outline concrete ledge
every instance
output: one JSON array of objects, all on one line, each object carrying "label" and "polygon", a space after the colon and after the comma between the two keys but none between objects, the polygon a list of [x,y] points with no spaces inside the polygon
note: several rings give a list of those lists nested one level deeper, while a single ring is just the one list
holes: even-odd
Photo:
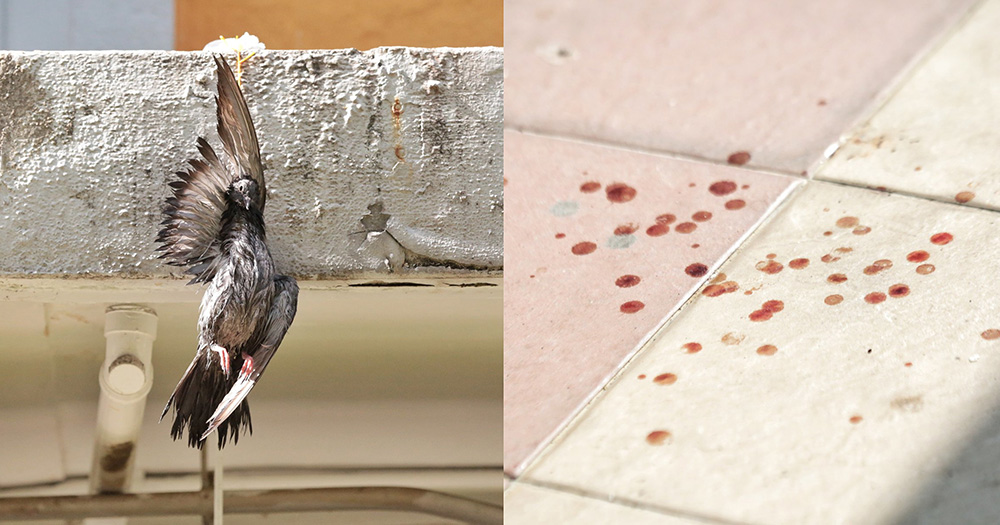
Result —
[{"label": "concrete ledge", "polygon": [[[503,56],[500,48],[438,49],[383,48],[374,50],[268,51],[252,59],[244,76],[244,89],[259,135],[269,190],[267,213],[269,241],[280,269],[301,277],[365,277],[391,272],[396,276],[496,274],[502,269],[503,237],[502,136]],[[197,154],[194,140],[202,135],[221,151],[215,131],[215,70],[209,54],[197,52],[0,52],[0,248],[0,275],[163,277],[179,273],[154,257],[154,241],[171,175]],[[379,234],[355,233],[364,230],[386,230]]]}]

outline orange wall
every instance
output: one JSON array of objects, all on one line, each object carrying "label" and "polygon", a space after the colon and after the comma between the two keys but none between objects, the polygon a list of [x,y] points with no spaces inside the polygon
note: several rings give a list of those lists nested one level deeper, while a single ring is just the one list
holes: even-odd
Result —
[{"label": "orange wall", "polygon": [[503,45],[503,0],[180,0],[175,0],[175,49],[180,50],[201,50],[205,44],[221,36],[232,37],[248,32],[257,36],[270,49],[353,48],[364,50],[381,46],[450,47]]}]

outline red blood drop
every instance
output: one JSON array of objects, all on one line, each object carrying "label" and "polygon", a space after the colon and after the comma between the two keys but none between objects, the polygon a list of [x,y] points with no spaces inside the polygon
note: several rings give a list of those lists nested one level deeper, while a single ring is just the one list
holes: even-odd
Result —
[{"label": "red blood drop", "polygon": [[850,228],[858,225],[860,220],[856,217],[850,216],[846,216],[841,218],[836,221],[836,226],[843,228]]},{"label": "red blood drop", "polygon": [[605,188],[608,200],[615,203],[622,203],[630,201],[636,196],[636,190],[624,183],[613,183]]},{"label": "red blood drop", "polygon": [[858,415],[853,415],[855,416],[850,417],[849,421],[853,424],[857,424],[861,422],[863,420],[862,416]]},{"label": "red blood drop", "polygon": [[766,261],[761,261],[756,264],[755,268],[764,273],[770,274],[774,274],[778,273],[783,270],[783,265],[777,261],[771,260]]},{"label": "red blood drop", "polygon": [[639,226],[633,223],[629,223],[627,224],[619,225],[614,231],[614,235],[626,235],[634,233],[639,227]]},{"label": "red blood drop", "polygon": [[994,340],[1000,338],[1000,330],[996,329],[988,329],[981,333],[982,338],[988,340]]},{"label": "red blood drop", "polygon": [[932,236],[930,240],[933,244],[940,245],[944,245],[949,243],[953,240],[953,236],[950,233],[944,232],[938,233]]},{"label": "red blood drop", "polygon": [[685,268],[685,273],[693,277],[700,277],[705,275],[708,271],[708,267],[701,263],[692,263]]},{"label": "red blood drop", "polygon": [[904,284],[897,284],[890,286],[888,291],[890,296],[896,298],[903,297],[909,294],[910,290],[908,286]]},{"label": "red blood drop", "polygon": [[697,227],[696,223],[689,222],[685,222],[677,225],[675,229],[678,233],[687,234],[693,232]]},{"label": "red blood drop", "polygon": [[783,302],[779,300],[771,300],[764,302],[761,309],[768,312],[775,313],[779,312],[783,310],[784,306]]},{"label": "red blood drop", "polygon": [[797,258],[789,261],[788,266],[793,269],[800,270],[798,269],[803,269],[807,267],[810,261],[806,258]]},{"label": "red blood drop", "polygon": [[713,195],[720,196],[727,195],[733,192],[737,189],[737,184],[731,181],[718,181],[709,186],[709,190]]},{"label": "red blood drop", "polygon": [[912,252],[907,255],[907,261],[915,263],[926,261],[929,257],[929,253],[925,251],[921,250],[917,250]]},{"label": "red blood drop", "polygon": [[733,281],[727,281],[722,283],[709,285],[703,290],[702,294],[711,297],[716,297],[726,293],[730,293],[736,291],[739,287],[737,283]]},{"label": "red blood drop", "polygon": [[653,379],[654,383],[662,385],[669,385],[675,383],[677,379],[676,375],[672,373],[665,373],[657,376]]},{"label": "red blood drop", "polygon": [[828,282],[835,283],[841,283],[847,281],[847,277],[843,274],[838,273],[836,274],[832,274],[827,278]]},{"label": "red blood drop", "polygon": [[696,353],[702,350],[702,345],[696,342],[690,342],[683,345],[682,348],[688,353]]},{"label": "red blood drop", "polygon": [[630,314],[635,313],[643,309],[645,305],[640,301],[630,301],[623,303],[620,307],[620,312]]},{"label": "red blood drop", "polygon": [[867,303],[872,304],[877,304],[882,302],[886,300],[886,295],[880,292],[873,292],[866,295],[864,299]]},{"label": "red blood drop", "polygon": [[661,223],[657,223],[647,228],[646,232],[648,236],[655,237],[664,235],[669,232],[669,226]]},{"label": "red blood drop", "polygon": [[669,431],[661,430],[657,430],[649,433],[646,437],[646,441],[651,445],[662,445],[671,437],[671,433]]},{"label": "red blood drop", "polygon": [[583,242],[580,242],[574,245],[571,249],[572,253],[579,255],[584,255],[592,253],[596,250],[597,246],[595,243],[587,241]]},{"label": "red blood drop", "polygon": [[672,214],[666,213],[668,214],[662,214],[656,217],[655,222],[661,224],[669,225],[676,221],[676,216]]},{"label": "red blood drop", "polygon": [[738,210],[744,208],[746,204],[744,200],[740,199],[733,199],[725,203],[725,208],[728,210]]},{"label": "red blood drop", "polygon": [[634,286],[638,284],[641,280],[639,276],[627,274],[616,279],[615,284],[619,287],[625,288]]},{"label": "red blood drop", "polygon": [[564,233],[556,233],[555,236],[556,239],[561,239],[566,237],[566,234]]},{"label": "red blood drop", "polygon": [[765,310],[756,310],[749,315],[749,320],[756,322],[760,322],[768,320],[772,318],[773,314],[772,312]]},{"label": "red blood drop", "polygon": [[586,193],[592,193],[598,191],[601,187],[601,183],[594,181],[583,183],[580,187],[580,191]]},{"label": "red blood drop", "polygon": [[759,347],[756,351],[757,354],[762,355],[769,356],[773,355],[777,352],[777,348],[773,345],[767,344]]},{"label": "red blood drop", "polygon": [[699,222],[706,222],[712,218],[712,213],[705,211],[698,211],[692,215],[692,220]]},{"label": "red blood drop", "polygon": [[733,153],[727,158],[727,162],[732,165],[743,165],[747,163],[751,158],[750,152],[742,151],[738,151]]}]

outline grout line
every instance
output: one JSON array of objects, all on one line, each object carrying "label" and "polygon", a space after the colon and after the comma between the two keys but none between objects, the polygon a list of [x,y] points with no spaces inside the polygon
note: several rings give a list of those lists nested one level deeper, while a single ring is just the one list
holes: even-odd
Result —
[{"label": "grout line", "polygon": [[865,190],[872,192],[893,195],[933,203],[943,204],[966,210],[978,210],[991,213],[1000,213],[1000,209],[993,207],[988,207],[984,204],[969,203],[965,204],[959,203],[946,196],[927,194],[920,194],[894,188],[878,189],[865,185],[853,183],[847,181],[822,178],[807,182],[812,183],[817,183],[830,184],[850,188]]},{"label": "grout line", "polygon": [[728,249],[717,258],[711,269],[699,283],[688,290],[677,303],[665,312],[659,323],[647,333],[643,337],[610,373],[608,377],[591,390],[584,399],[562,421],[552,432],[548,434],[532,452],[526,456],[515,470],[513,478],[520,480],[530,470],[535,467],[542,457],[572,431],[598,401],[602,399],[606,391],[616,385],[628,367],[671,322],[678,317],[685,307],[697,297],[697,293],[738,250],[764,225],[769,222],[792,196],[807,185],[807,181],[798,180],[790,183],[762,214],[760,218],[745,231],[743,235],[731,243]]},{"label": "grout line", "polygon": [[746,522],[734,521],[670,507],[646,503],[626,498],[615,497],[610,495],[602,496],[569,486],[556,483],[532,480],[533,481],[517,481],[523,484],[564,493],[598,501],[599,502],[653,512],[674,517],[689,519],[713,525],[747,525]]}]

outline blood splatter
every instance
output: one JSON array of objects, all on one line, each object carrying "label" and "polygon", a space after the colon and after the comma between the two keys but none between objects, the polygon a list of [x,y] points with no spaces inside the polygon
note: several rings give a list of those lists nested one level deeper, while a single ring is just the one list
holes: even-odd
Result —
[{"label": "blood splatter", "polygon": [[608,200],[615,203],[622,203],[630,201],[636,196],[636,190],[624,183],[614,183],[606,187],[605,191]]},{"label": "blood splatter", "polygon": [[623,303],[620,307],[620,312],[630,314],[635,313],[643,309],[645,305],[640,301],[630,301]]},{"label": "blood splatter", "polygon": [[671,436],[671,434],[669,431],[661,430],[656,430],[649,433],[645,438],[648,444],[656,446],[664,444]]},{"label": "blood splatter", "polygon": [[877,304],[885,301],[886,297],[885,293],[877,292],[871,292],[864,297],[865,301],[870,304]]},{"label": "blood splatter", "polygon": [[890,260],[884,259],[876,260],[873,264],[866,267],[863,271],[864,274],[869,275],[874,275],[886,269],[891,268],[893,264]]},{"label": "blood splatter", "polygon": [[709,190],[713,195],[720,196],[724,196],[736,191],[737,187],[736,183],[729,181],[719,181],[714,183],[709,186]]},{"label": "blood splatter", "polygon": [[727,161],[729,164],[734,165],[741,166],[746,164],[751,158],[750,153],[745,151],[738,151],[733,153],[728,156]]},{"label": "blood splatter", "polygon": [[709,284],[713,284],[721,282],[726,280],[727,277],[725,273],[721,272],[718,272],[709,282]]},{"label": "blood splatter", "polygon": [[783,269],[783,265],[777,261],[771,260],[765,261],[759,261],[755,266],[756,269],[764,273],[770,274],[774,274],[778,273]]},{"label": "blood splatter", "polygon": [[849,418],[849,422],[852,424],[856,424],[860,423],[863,419],[863,417],[859,415],[854,415]]},{"label": "blood splatter", "polygon": [[677,225],[675,229],[678,233],[687,234],[693,232],[697,227],[696,223],[689,222],[685,222]]},{"label": "blood splatter", "polygon": [[730,332],[722,336],[721,342],[729,346],[734,346],[739,344],[747,337],[742,334],[737,334],[733,332]]},{"label": "blood splatter", "polygon": [[642,380],[646,378],[647,377],[646,374],[639,374],[638,377],[639,380]]},{"label": "blood splatter", "polygon": [[821,261],[825,263],[830,263],[841,259],[840,258],[831,254],[825,254],[825,255],[821,257]]},{"label": "blood splatter", "polygon": [[597,246],[595,243],[587,241],[583,242],[580,242],[574,245],[571,249],[572,253],[578,255],[584,255],[592,253],[596,250]]},{"label": "blood splatter", "polygon": [[702,345],[696,342],[690,342],[682,345],[682,349],[687,353],[691,354],[696,353],[702,350]]},{"label": "blood splatter", "polygon": [[664,235],[669,232],[669,226],[661,223],[657,223],[647,228],[646,234],[652,237],[656,237]]},{"label": "blood splatter", "polygon": [[705,211],[698,211],[692,215],[692,220],[699,222],[706,222],[712,218],[712,213]]},{"label": "blood splatter", "polygon": [[836,273],[828,276],[827,281],[833,283],[842,283],[848,281],[847,276],[841,273]]},{"label": "blood splatter", "polygon": [[696,243],[690,246],[691,248],[696,249],[700,247],[700,244]]},{"label": "blood splatter", "polygon": [[843,296],[837,294],[833,294],[828,296],[824,299],[824,303],[828,305],[837,305],[843,301]]},{"label": "blood splatter", "polygon": [[580,191],[584,193],[593,193],[597,191],[601,188],[601,183],[594,181],[584,182],[580,187]]},{"label": "blood splatter", "polygon": [[662,214],[656,217],[655,222],[659,224],[663,224],[667,225],[671,224],[676,221],[676,216],[672,214],[666,213],[668,214]]},{"label": "blood splatter", "polygon": [[940,245],[944,245],[949,243],[953,240],[953,236],[950,233],[944,232],[938,233],[932,236],[930,240],[933,244]]},{"label": "blood splatter", "polygon": [[857,226],[859,223],[859,219],[856,217],[850,216],[842,217],[835,222],[836,226],[842,228],[851,228]]},{"label": "blood splatter", "polygon": [[810,262],[808,258],[797,258],[789,261],[788,266],[793,269],[798,270],[806,268]]},{"label": "blood splatter", "polygon": [[935,266],[932,264],[924,264],[917,267],[916,270],[917,274],[925,275],[929,274],[935,271]]},{"label": "blood splatter", "polygon": [[774,316],[771,312],[764,310],[756,310],[748,316],[751,321],[758,322],[762,322],[770,319]]},{"label": "blood splatter", "polygon": [[929,257],[929,253],[925,251],[921,250],[917,250],[912,252],[907,255],[906,259],[910,262],[916,263],[926,261]]},{"label": "blood splatter", "polygon": [[913,363],[911,362],[907,362],[903,364],[905,365],[903,366],[908,367],[912,367]]},{"label": "blood splatter", "polygon": [[958,203],[967,203],[975,198],[975,193],[968,191],[963,191],[956,194],[955,199]]},{"label": "blood splatter", "polygon": [[783,301],[778,300],[770,300],[765,302],[762,306],[762,310],[768,311],[772,313],[776,313],[782,311],[784,307]]},{"label": "blood splatter", "polygon": [[1000,330],[996,329],[987,329],[981,333],[982,338],[988,340],[994,340],[1000,338]]},{"label": "blood splatter", "polygon": [[744,200],[740,199],[734,199],[726,202],[724,207],[728,210],[738,210],[744,208],[746,204]]},{"label": "blood splatter", "polygon": [[736,291],[739,287],[735,281],[727,281],[719,284],[712,284],[708,286],[703,290],[702,294],[711,297],[717,297],[724,294]]},{"label": "blood splatter", "polygon": [[638,284],[641,280],[639,276],[628,274],[623,275],[616,279],[615,284],[619,287],[626,288],[634,286]]},{"label": "blood splatter", "polygon": [[859,226],[852,231],[853,234],[858,235],[864,235],[871,232],[871,227],[865,226]]},{"label": "blood splatter", "polygon": [[759,347],[756,351],[757,354],[767,356],[772,356],[777,352],[777,348],[774,345],[766,344]]},{"label": "blood splatter", "polygon": [[903,284],[896,284],[889,287],[888,291],[890,297],[898,298],[903,297],[909,294],[910,289],[907,285]]},{"label": "blood splatter", "polygon": [[685,268],[685,273],[692,277],[699,277],[703,276],[708,272],[708,268],[705,264],[699,263],[692,263]]},{"label": "blood splatter", "polygon": [[632,222],[627,224],[620,225],[614,229],[614,235],[628,235],[633,233],[640,227]]},{"label": "blood splatter", "polygon": [[777,254],[773,253],[770,253],[765,256],[766,259],[773,259],[777,257]]},{"label": "blood splatter", "polygon": [[653,382],[660,385],[669,385],[674,384],[677,380],[677,376],[672,373],[665,373],[657,376],[653,379]]},{"label": "blood splatter", "polygon": [[836,252],[841,253],[849,253],[853,251],[853,248],[849,247],[839,247],[835,249]]},{"label": "blood splatter", "polygon": [[566,234],[564,233],[556,233],[555,236],[556,239],[561,239],[566,237]]},{"label": "blood splatter", "polygon": [[830,236],[834,233],[831,231],[826,231],[822,233],[824,234],[822,235],[826,236]]}]

